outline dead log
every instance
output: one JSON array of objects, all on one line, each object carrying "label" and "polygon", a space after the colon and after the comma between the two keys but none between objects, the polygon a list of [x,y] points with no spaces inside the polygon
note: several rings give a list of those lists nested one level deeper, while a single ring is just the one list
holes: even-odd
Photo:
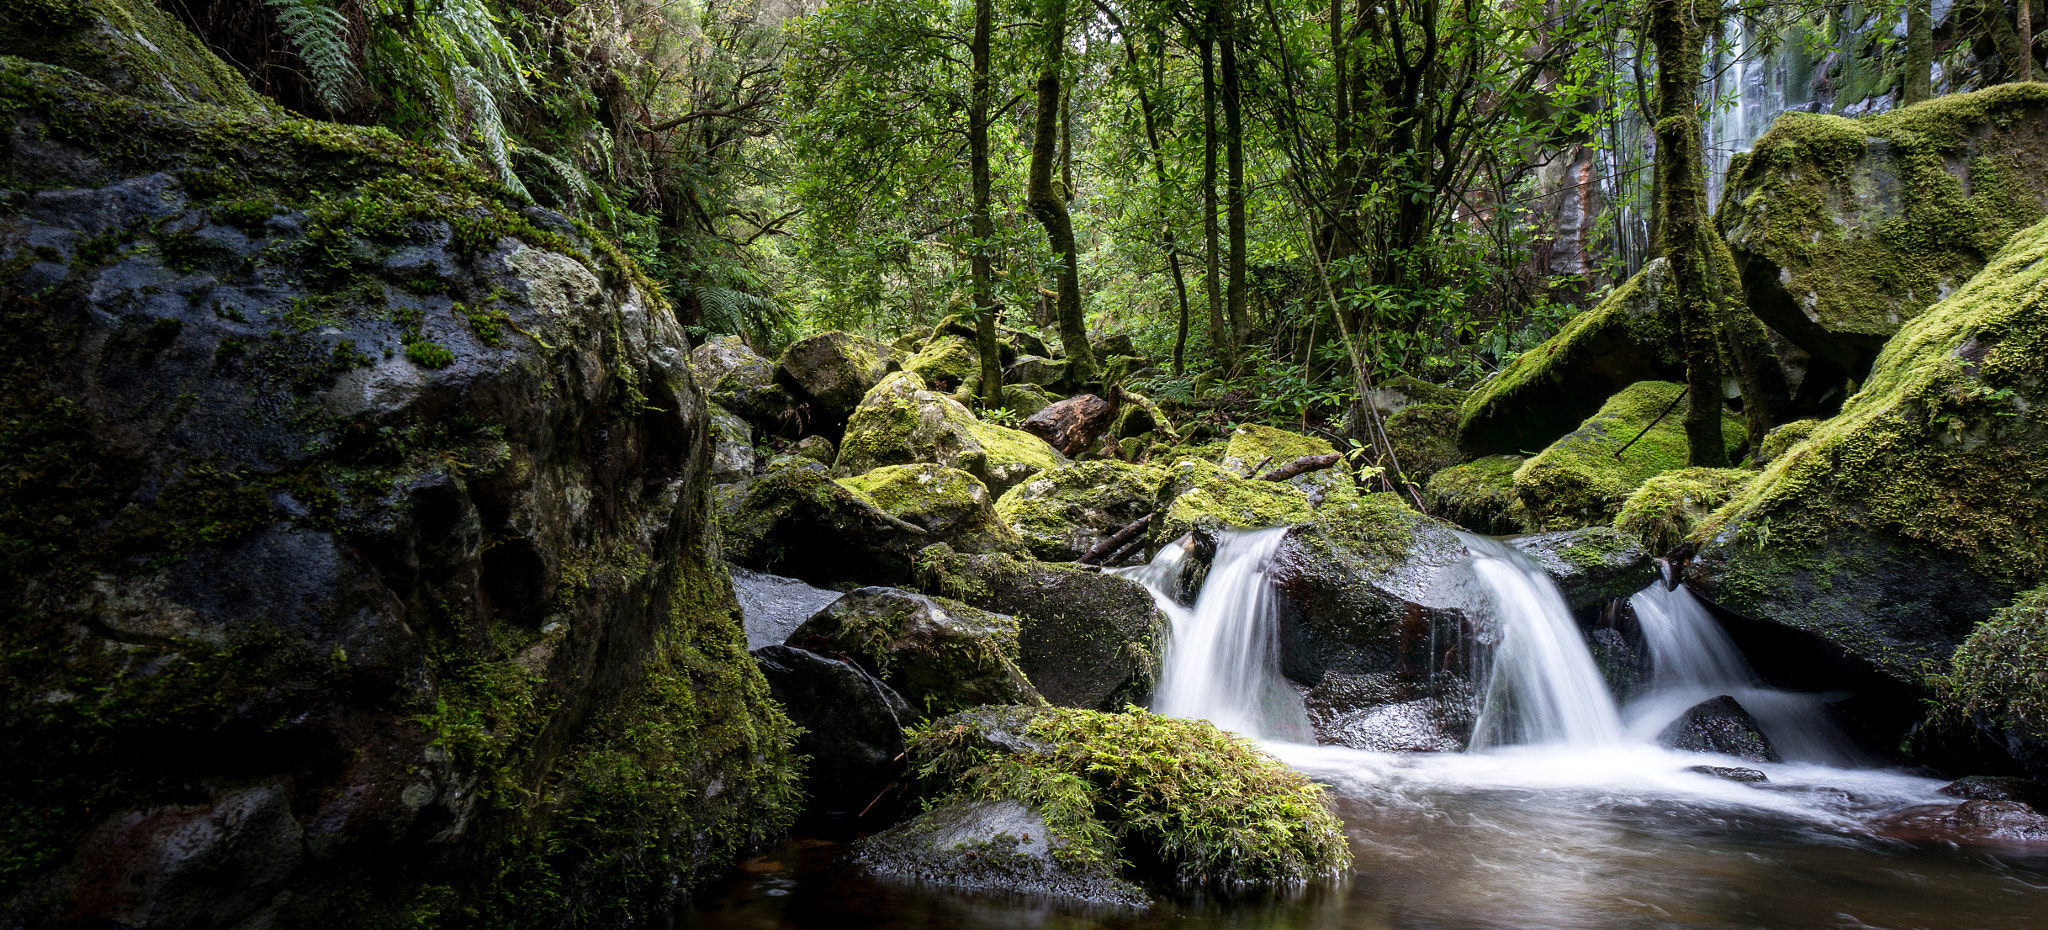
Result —
[{"label": "dead log", "polygon": [[1093,394],[1084,394],[1056,402],[1031,415],[1019,425],[1022,430],[1042,439],[1066,456],[1074,456],[1090,447],[1106,433],[1114,423],[1116,408],[1110,401]]},{"label": "dead log", "polygon": [[1104,556],[1118,552],[1128,542],[1139,535],[1150,522],[1156,514],[1148,513],[1122,528],[1087,551],[1077,560],[1077,564],[1096,564],[1104,560]]},{"label": "dead log", "polygon": [[1343,460],[1339,453],[1333,453],[1317,456],[1304,456],[1277,468],[1261,476],[1260,480],[1275,482],[1284,481],[1305,473],[1333,467]]}]

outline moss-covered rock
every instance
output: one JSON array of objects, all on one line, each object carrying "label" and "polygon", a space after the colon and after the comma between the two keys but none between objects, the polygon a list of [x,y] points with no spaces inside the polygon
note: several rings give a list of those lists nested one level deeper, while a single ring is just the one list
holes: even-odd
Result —
[{"label": "moss-covered rock", "polygon": [[1994,261],[1955,294],[1906,323],[1880,354],[1862,391],[1699,525],[1692,537],[1700,552],[1687,568],[1687,581],[1722,607],[1817,634],[1908,684],[1920,683],[1925,662],[1943,663],[1974,626],[2018,592],[2048,577],[2048,429],[2048,310],[2041,293],[2048,276],[2048,223],[2018,233]]},{"label": "moss-covered rock", "polygon": [[1066,464],[1066,459],[1034,435],[984,422],[956,400],[925,388],[924,382],[910,371],[889,375],[864,398],[849,420],[834,469],[842,475],[857,475],[874,468],[895,464],[934,463],[962,469],[982,480],[994,493],[1001,494],[1039,470]]},{"label": "moss-covered rock", "polygon": [[1460,464],[1464,459],[1457,445],[1459,409],[1451,405],[1417,403],[1407,405],[1384,420],[1384,431],[1398,461],[1374,461],[1388,473],[1418,486],[1423,486],[1439,471]]},{"label": "moss-covered rock", "polygon": [[996,512],[1026,543],[1035,557],[1050,561],[1073,561],[1122,528],[1159,508],[1168,477],[1164,469],[1115,461],[1099,460],[1047,469],[1004,493],[996,505]]},{"label": "moss-covered rock", "polygon": [[848,656],[900,694],[916,715],[931,719],[982,705],[1039,704],[1046,703],[1016,664],[1018,625],[1013,618],[980,610],[959,602],[891,588],[872,587],[853,590],[793,631],[787,644],[823,654]]},{"label": "moss-covered rock", "polygon": [[1064,709],[988,708],[935,721],[912,738],[910,752],[927,794],[943,801],[1013,801],[1038,813],[1056,847],[1050,854],[1064,869],[1085,874],[1117,874],[1158,888],[1275,889],[1336,878],[1351,862],[1341,823],[1329,809],[1320,787],[1261,751],[1254,743],[1202,721],[1163,717],[1140,711],[1108,713]]},{"label": "moss-covered rock", "polygon": [[1629,597],[1660,577],[1652,555],[1634,537],[1606,526],[1528,535],[1509,540],[1509,545],[1530,557],[1550,575],[1572,611],[1580,611]]},{"label": "moss-covered rock", "polygon": [[1144,586],[1123,577],[1003,555],[966,555],[939,544],[919,553],[917,584],[928,593],[956,598],[977,607],[1014,617],[1019,623],[1017,663],[1043,695],[1055,705],[1110,710],[1148,701],[1160,672],[1160,659],[1170,630],[1167,621]]},{"label": "moss-covered rock", "polygon": [[1006,383],[1039,385],[1057,394],[1069,393],[1078,387],[1070,381],[1067,361],[1034,355],[1023,355],[1018,357],[1005,368],[1004,378]]},{"label": "moss-covered rock", "polygon": [[988,489],[978,478],[957,469],[931,463],[901,466],[884,466],[854,477],[839,479],[839,484],[870,499],[885,512],[924,529],[930,542],[946,542],[956,549],[966,553],[1024,552],[1025,542],[999,517]]},{"label": "moss-covered rock", "polygon": [[1814,419],[1804,419],[1783,424],[1768,431],[1754,457],[1758,465],[1766,465],[1778,458],[1811,435],[1822,421]]},{"label": "moss-covered rock", "polygon": [[[1219,464],[1227,472],[1254,479],[1301,457],[1326,455],[1336,451],[1326,440],[1250,423],[1231,432],[1224,455]],[[1312,506],[1349,501],[1358,496],[1349,470],[1341,460],[1336,466],[1304,473],[1288,479],[1284,484],[1302,492]]]},{"label": "moss-covered rock", "polygon": [[[1513,479],[1517,500],[1527,512],[1530,529],[1564,529],[1612,523],[1627,497],[1651,476],[1687,467],[1688,455],[1682,412],[1672,407],[1684,389],[1680,384],[1648,381],[1632,385],[1608,400],[1593,417],[1518,468]],[[1739,448],[1745,437],[1745,425],[1738,417],[1723,416],[1723,435],[1730,451]]]},{"label": "moss-covered rock", "polygon": [[715,502],[723,556],[735,566],[797,578],[819,586],[869,582],[903,583],[911,578],[916,551],[934,541],[922,527],[891,515],[868,496],[835,482],[824,469],[806,457],[780,456],[762,476],[716,489]]},{"label": "moss-covered rock", "polygon": [[1528,520],[1528,514],[1514,494],[1514,474],[1527,459],[1518,455],[1496,455],[1444,469],[1432,475],[1423,490],[1423,501],[1432,514],[1475,532],[1492,535],[1502,535],[1524,531]]},{"label": "moss-covered rock", "polygon": [[1383,417],[1390,417],[1408,407],[1416,405],[1433,405],[1459,408],[1471,392],[1440,385],[1406,374],[1401,374],[1376,384],[1369,395],[1375,410]]},{"label": "moss-covered rock", "polygon": [[1779,334],[1850,378],[1859,378],[1893,333],[1972,278],[2012,235],[2040,220],[2048,206],[2048,86],[2017,83],[1951,96],[1861,119],[1792,112],[1779,117],[1728,181],[1718,220],[1740,272],[1751,310]]},{"label": "moss-covered rock", "polygon": [[928,387],[959,398],[974,397],[980,382],[980,355],[971,337],[946,334],[935,336],[916,354],[903,363],[903,370],[918,375]]},{"label": "moss-covered rock", "polygon": [[708,404],[707,409],[710,420],[713,447],[711,465],[711,480],[716,484],[725,484],[751,477],[755,469],[756,455],[752,443],[752,430],[745,421],[714,404]]},{"label": "moss-covered rock", "polygon": [[1613,528],[1636,538],[1653,553],[1667,553],[1685,539],[1705,516],[1728,502],[1737,490],[1755,476],[1755,472],[1738,469],[1688,468],[1651,477],[1627,498],[1613,521]]},{"label": "moss-covered rock", "polygon": [[812,430],[834,434],[870,390],[901,363],[891,346],[863,337],[836,330],[801,339],[784,350],[777,363],[777,381],[789,389],[798,401],[807,406]]},{"label": "moss-covered rock", "polygon": [[691,355],[692,369],[714,403],[746,420],[750,425],[767,434],[794,435],[802,426],[795,408],[795,401],[787,388],[776,382],[775,364],[756,354],[737,337],[714,335],[696,348]]},{"label": "moss-covered rock", "polygon": [[2048,778],[2048,587],[2027,592],[1977,627],[1952,656],[1946,675],[1938,681],[1943,716],[1951,720],[1967,720],[1991,733],[2035,780]]},{"label": "moss-covered rock", "polygon": [[[0,768],[0,924],[194,925],[636,922],[787,821],[795,798],[788,726],[752,665],[726,576],[707,562],[709,422],[674,315],[613,243],[560,215],[518,202],[485,176],[381,132],[166,101],[245,94],[218,62],[170,73],[120,62],[141,100],[59,69],[0,56],[0,307],[0,462],[0,744],[12,762]],[[196,47],[153,9],[154,26],[78,26],[134,57]],[[70,40],[57,26],[21,42]]]},{"label": "moss-covered rock", "polygon": [[964,799],[941,803],[909,821],[862,841],[857,856],[861,864],[880,876],[970,891],[1022,895],[1033,899],[1058,898],[1099,908],[1144,909],[1151,901],[1141,888],[1118,876],[1111,862],[1070,854],[1068,841],[1055,835],[1041,809],[1014,799],[982,800]]},{"label": "moss-covered rock", "polygon": [[249,117],[282,118],[285,111],[252,90],[242,76],[214,55],[172,16],[147,0],[23,0],[0,11],[0,46],[12,55],[77,71],[123,96],[165,104],[201,103],[225,108]]},{"label": "moss-covered rock", "polygon": [[1240,477],[1234,472],[1201,460],[1183,459],[1169,467],[1165,493],[1171,500],[1162,516],[1151,525],[1154,546],[1196,530],[1212,532],[1227,528],[1256,528],[1292,524],[1308,520],[1315,510],[1307,494],[1289,483],[1268,482]]},{"label": "moss-covered rock", "polygon": [[1036,384],[1006,384],[1002,390],[1003,406],[1020,418],[1027,418],[1062,398],[1060,398]]},{"label": "moss-covered rock", "polygon": [[1130,391],[1119,391],[1119,411],[1109,434],[1121,440],[1155,434],[1169,441],[1176,438],[1178,434],[1164,410],[1148,398]]},{"label": "moss-covered rock", "polygon": [[1522,354],[1477,386],[1461,404],[1458,444],[1465,457],[1535,453],[1566,434],[1598,410],[1601,400],[1641,381],[1684,379],[1676,321],[1658,300],[1667,276],[1665,262],[1658,258],[1592,308],[1578,315],[1552,338]]}]

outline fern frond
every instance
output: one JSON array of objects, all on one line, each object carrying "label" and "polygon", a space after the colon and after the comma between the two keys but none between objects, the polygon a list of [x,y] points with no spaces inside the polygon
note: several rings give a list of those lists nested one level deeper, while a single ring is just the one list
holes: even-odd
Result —
[{"label": "fern frond", "polygon": [[318,0],[265,0],[274,11],[278,26],[306,66],[314,91],[331,112],[338,114],[348,109],[357,72],[347,43],[348,19],[340,10],[323,4]]},{"label": "fern frond", "polygon": [[510,159],[502,117],[491,89],[484,84],[482,72],[467,65],[460,65],[455,70],[456,81],[469,99],[469,111],[473,130],[483,147],[485,155],[497,172],[502,183],[522,198],[530,200],[531,196],[517,175]]},{"label": "fern frond", "polygon": [[763,344],[774,331],[790,327],[795,321],[790,311],[772,299],[741,290],[700,284],[691,288],[701,312],[698,324],[711,331],[741,335]]}]

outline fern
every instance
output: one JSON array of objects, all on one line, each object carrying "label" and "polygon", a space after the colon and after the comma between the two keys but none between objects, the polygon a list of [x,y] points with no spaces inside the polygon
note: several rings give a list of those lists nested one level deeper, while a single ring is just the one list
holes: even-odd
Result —
[{"label": "fern", "polygon": [[699,284],[692,289],[701,313],[698,324],[710,331],[742,335],[755,344],[768,344],[775,331],[787,329],[794,324],[794,316],[784,307],[772,299],[737,289]]},{"label": "fern", "polygon": [[349,21],[340,10],[323,4],[318,0],[265,0],[273,10],[279,27],[306,66],[314,91],[330,112],[338,114],[349,109],[356,72],[347,40]]},{"label": "fern", "polygon": [[530,200],[531,196],[513,168],[508,149],[502,117],[491,89],[484,84],[483,73],[472,67],[464,65],[456,68],[456,78],[469,100],[472,127],[483,147],[484,152],[504,184],[522,198]]}]

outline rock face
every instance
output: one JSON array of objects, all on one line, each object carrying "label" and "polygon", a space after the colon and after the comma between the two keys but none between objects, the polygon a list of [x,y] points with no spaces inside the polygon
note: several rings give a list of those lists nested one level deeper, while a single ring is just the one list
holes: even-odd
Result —
[{"label": "rock face", "polygon": [[869,391],[897,366],[893,348],[870,339],[835,330],[797,341],[786,348],[777,363],[776,377],[808,411],[805,431],[834,435]]},{"label": "rock face", "polygon": [[[1650,477],[1687,467],[1688,447],[1683,428],[1683,410],[1671,407],[1684,391],[1680,384],[1647,381],[1634,384],[1608,400],[1595,415],[1518,468],[1514,477],[1516,498],[1528,514],[1529,529],[1560,529],[1609,524],[1628,497]],[[1731,453],[1744,442],[1745,426],[1738,417],[1723,418],[1723,437]]]},{"label": "rock face", "polygon": [[1557,584],[1569,607],[1576,613],[1618,599],[1625,599],[1660,577],[1651,555],[1633,538],[1607,526],[1529,535],[1509,540],[1509,544],[1535,560]]},{"label": "rock face", "polygon": [[729,571],[735,595],[742,611],[749,649],[758,650],[764,646],[781,644],[803,622],[839,598],[841,593],[813,587],[799,580],[732,567]]},{"label": "rock face", "polygon": [[1015,618],[1019,626],[1017,664],[1046,699],[1057,706],[1109,710],[1148,702],[1160,672],[1160,659],[1171,628],[1144,586],[1122,577],[1000,555],[965,555],[937,545],[919,554],[918,584],[929,593],[957,598],[973,606]]},{"label": "rock face", "polygon": [[[0,57],[0,352],[0,456],[10,474],[0,506],[0,652],[9,657],[0,697],[0,812],[11,846],[0,894],[7,925],[218,926],[423,920],[453,887],[479,920],[565,921],[566,899],[521,891],[560,881],[653,909],[752,838],[786,823],[793,788],[787,726],[750,661],[730,587],[706,559],[709,428],[679,324],[613,245],[557,214],[521,205],[490,180],[383,133],[279,118],[271,111],[136,101],[63,70]],[[196,90],[227,70],[183,39],[143,44],[206,61],[203,73],[132,71],[133,87],[159,99],[221,99]],[[100,2],[73,5],[84,41],[129,42],[93,17],[113,9],[183,35],[152,8]]]},{"label": "rock face", "polygon": [[933,463],[961,469],[982,480],[992,493],[999,495],[1040,470],[1065,464],[1067,460],[1036,436],[981,421],[959,402],[931,390],[913,373],[903,372],[890,375],[864,398],[849,421],[834,469],[848,477],[887,465]]},{"label": "rock face", "polygon": [[1976,625],[2020,591],[2048,581],[2048,473],[2048,321],[2035,290],[2048,275],[2048,223],[2017,234],[1997,259],[1963,289],[1906,323],[1881,353],[1861,391],[1700,525],[1691,538],[1700,550],[1685,572],[1695,590],[1729,611],[1815,633],[1909,687],[1921,686],[1923,662],[1943,663]]},{"label": "rock face", "polygon": [[1108,401],[1091,393],[1055,402],[1046,406],[1023,421],[1020,429],[1043,440],[1064,456],[1075,456],[1088,449],[1113,427],[1116,410]]},{"label": "rock face", "polygon": [[1463,457],[1457,445],[1459,411],[1456,406],[1441,404],[1410,404],[1385,419],[1383,428],[1394,450],[1395,460],[1373,462],[1387,469],[1387,473],[1420,487],[1438,472],[1462,463]]},{"label": "rock face", "polygon": [[1969,94],[1953,95],[1860,120],[1793,112],[1781,116],[1742,162],[1732,165],[1719,218],[1752,309],[1767,325],[1834,373],[1831,379],[1808,374],[1809,388],[1862,376],[1894,332],[1973,278],[2013,235],[2040,220],[2048,206],[2048,120],[2048,88],[2016,83]]},{"label": "rock face", "polygon": [[907,704],[897,693],[855,665],[780,644],[757,648],[753,654],[776,701],[803,732],[792,749],[810,758],[803,785],[811,815],[856,817],[904,771],[900,759],[905,749],[902,725],[914,720]]},{"label": "rock face", "polygon": [[1168,476],[1163,468],[1100,460],[1046,469],[1006,492],[996,504],[996,513],[1024,539],[1033,556],[1048,561],[1074,561],[1119,530],[1160,508]]},{"label": "rock face", "polygon": [[1658,734],[1658,742],[1669,748],[1737,757],[1747,761],[1776,763],[1782,760],[1750,715],[1732,696],[1722,695],[1692,707]]},{"label": "rock face", "polygon": [[790,635],[789,644],[823,653],[847,655],[904,697],[921,718],[936,717],[982,705],[1046,703],[1015,664],[1018,630],[1016,620],[954,602],[890,588],[869,587],[853,591],[807,621]]},{"label": "rock face", "polygon": [[941,465],[919,464],[878,468],[856,477],[840,479],[838,484],[865,496],[886,513],[922,529],[931,542],[945,542],[957,550],[969,553],[1024,552],[1024,543],[998,515],[988,489],[971,474]]},{"label": "rock face", "polygon": [[1678,348],[1677,323],[1659,302],[1667,267],[1662,259],[1654,261],[1592,309],[1580,314],[1555,336],[1519,357],[1476,387],[1461,406],[1457,445],[1467,458],[1536,452],[1552,443],[1599,410],[1601,401],[1640,381],[1683,381],[1684,367]]}]

